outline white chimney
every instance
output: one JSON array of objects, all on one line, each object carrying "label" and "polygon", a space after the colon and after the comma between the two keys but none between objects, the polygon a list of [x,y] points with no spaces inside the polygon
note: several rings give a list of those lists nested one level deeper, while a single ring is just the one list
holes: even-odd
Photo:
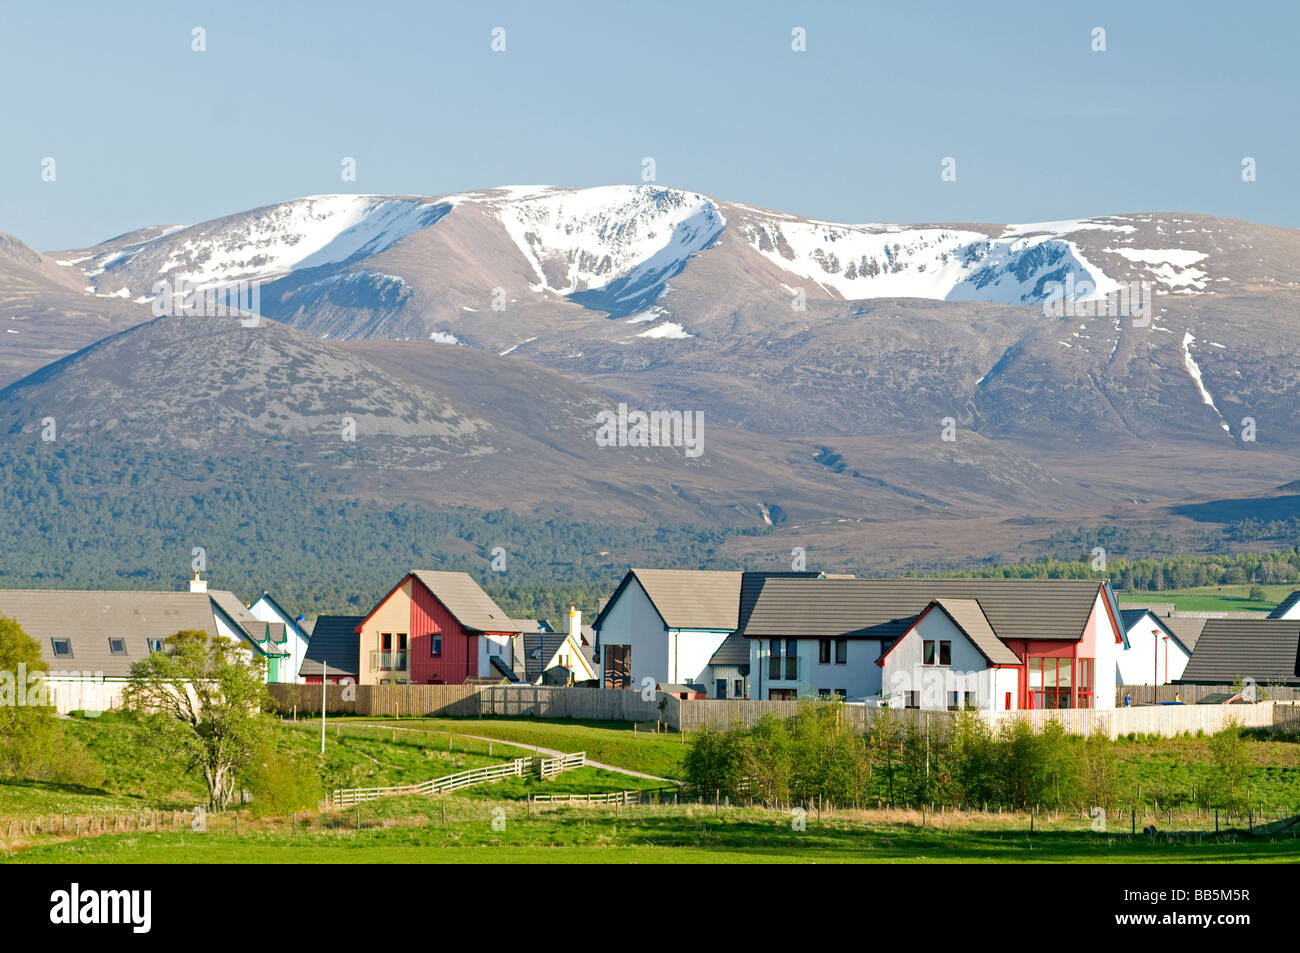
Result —
[{"label": "white chimney", "polygon": [[582,615],[581,610],[576,609],[575,604],[571,604],[569,608],[568,621],[568,631],[569,635],[575,637],[579,644],[581,644],[581,625]]},{"label": "white chimney", "polygon": [[200,578],[200,573],[196,570],[193,578],[189,582],[189,592],[207,592],[207,582]]}]

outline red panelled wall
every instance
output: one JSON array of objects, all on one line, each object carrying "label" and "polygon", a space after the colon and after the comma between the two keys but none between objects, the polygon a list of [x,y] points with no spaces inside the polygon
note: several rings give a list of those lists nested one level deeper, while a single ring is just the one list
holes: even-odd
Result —
[{"label": "red panelled wall", "polygon": [[[437,683],[460,684],[477,673],[477,635],[466,632],[456,620],[418,580],[412,579],[412,590],[410,637],[410,674],[412,683],[419,684]],[[432,657],[433,634],[442,635],[441,656]]]}]

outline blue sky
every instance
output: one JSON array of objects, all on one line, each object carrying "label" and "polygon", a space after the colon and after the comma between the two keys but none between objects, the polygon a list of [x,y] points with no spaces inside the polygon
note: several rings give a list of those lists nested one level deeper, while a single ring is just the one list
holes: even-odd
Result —
[{"label": "blue sky", "polygon": [[[9,4],[0,15],[0,53],[8,84],[0,121],[0,228],[45,251],[80,246],[149,224],[186,224],[301,195],[335,192],[438,194],[506,184],[597,185],[640,181],[642,157],[655,157],[658,183],[803,215],[845,222],[1020,222],[1139,211],[1197,212],[1300,227],[1300,131],[1298,127],[1300,4],[1091,3],[733,3],[729,2],[408,4],[376,2],[260,3]],[[1241,181],[1242,157],[1257,159],[1258,181]],[[339,179],[344,156],[357,159],[357,182]],[[507,52],[491,51],[491,29],[505,27]],[[1107,52],[1091,51],[1091,30],[1106,28]],[[957,159],[957,181],[940,181],[940,162]],[[791,51],[791,29],[807,31],[807,52]],[[206,30],[207,52],[191,51],[192,28]],[[41,161],[55,158],[56,181],[41,181]]]}]

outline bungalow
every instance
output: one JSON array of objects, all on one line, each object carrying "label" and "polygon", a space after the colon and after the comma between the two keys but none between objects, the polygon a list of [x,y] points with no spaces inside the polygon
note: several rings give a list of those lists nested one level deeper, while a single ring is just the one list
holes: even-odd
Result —
[{"label": "bungalow", "polygon": [[717,654],[740,624],[743,583],[773,576],[817,577],[817,573],[744,573],[737,571],[710,571],[630,569],[594,621],[600,683],[607,688],[640,688],[645,685],[690,685],[713,691],[713,697],[729,697],[718,693],[730,690],[734,698],[735,682],[744,680],[738,669],[749,663],[733,659],[735,643],[725,654]]},{"label": "bungalow", "polygon": [[1121,618],[1126,634],[1126,643],[1118,658],[1117,685],[1155,685],[1168,684],[1181,676],[1192,653],[1192,646],[1185,643],[1186,634],[1180,637],[1179,630],[1147,608],[1127,608],[1121,610]]},{"label": "bungalow", "polygon": [[281,668],[282,676],[278,681],[302,683],[302,677],[298,674],[306,657],[306,650],[310,637],[309,632],[303,628],[304,619],[287,611],[264,590],[261,596],[248,607],[249,613],[259,621],[281,626],[286,637],[283,646],[287,656]]},{"label": "bungalow", "polygon": [[461,572],[411,571],[357,624],[359,684],[455,684],[483,680],[519,681],[525,671],[521,629],[468,574]]},{"label": "bungalow", "polygon": [[1188,662],[1177,684],[1231,685],[1248,680],[1260,685],[1300,686],[1300,620],[1208,619]]},{"label": "bungalow", "polygon": [[306,655],[298,671],[299,678],[307,684],[320,684],[323,678],[330,684],[339,684],[349,681],[356,685],[359,675],[359,641],[356,633],[365,616],[320,615],[312,625],[312,634],[306,650]]},{"label": "bungalow", "polygon": [[163,649],[164,640],[182,630],[200,631],[212,638],[235,638],[256,654],[267,654],[251,635],[230,620],[214,599],[239,601],[230,592],[193,590],[184,592],[94,590],[0,590],[0,614],[14,619],[40,646],[43,660],[50,666],[46,684],[50,702],[61,714],[76,710],[105,711],[120,707],[132,665]]},{"label": "bungalow", "polygon": [[1125,634],[1110,583],[1095,580],[770,578],[763,581],[739,633],[749,641],[751,695],[760,698],[838,697],[898,707],[940,709],[973,706],[985,710],[1086,707],[1107,709],[1114,706],[1113,675]]}]

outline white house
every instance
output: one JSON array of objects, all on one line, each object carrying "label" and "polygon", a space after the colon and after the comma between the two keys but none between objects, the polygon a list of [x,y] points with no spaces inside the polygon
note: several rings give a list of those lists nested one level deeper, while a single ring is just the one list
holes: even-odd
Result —
[{"label": "white house", "polygon": [[994,633],[978,601],[967,599],[936,599],[927,606],[902,636],[887,649],[880,659],[884,701],[889,707],[934,710],[976,709],[986,711],[1014,711],[1019,694],[1020,659]]},{"label": "white house", "polygon": [[37,641],[50,671],[45,681],[48,703],[61,713],[77,710],[100,712],[120,707],[133,664],[164,648],[165,639],[181,631],[191,630],[236,640],[258,654],[267,654],[241,627],[232,624],[215,599],[239,601],[224,590],[207,591],[192,584],[187,592],[97,590],[0,590],[0,614],[14,618],[28,635]]},{"label": "white house", "polygon": [[1147,609],[1123,609],[1121,614],[1127,637],[1126,644],[1117,661],[1117,684],[1132,685],[1159,685],[1168,684],[1180,678],[1191,656],[1194,645],[1185,644],[1184,637],[1164,620]]},{"label": "white house", "polygon": [[600,679],[604,687],[628,689],[663,684],[707,685],[710,659],[736,629],[739,610],[741,572],[632,569],[627,573],[593,623],[597,641]]},{"label": "white house", "polygon": [[842,696],[845,700],[920,708],[976,707],[989,710],[1085,707],[1103,709],[1114,708],[1114,671],[1125,641],[1118,605],[1108,582],[1097,580],[971,579],[848,579],[775,577],[761,580],[737,632],[750,643],[749,696],[760,700]]},{"label": "white house", "polygon": [[306,657],[310,634],[304,627],[305,621],[288,612],[273,599],[266,590],[262,595],[247,608],[253,617],[262,622],[282,625],[287,638],[283,646],[287,657],[282,669],[280,681],[303,683],[306,679],[299,674],[301,666]]}]

